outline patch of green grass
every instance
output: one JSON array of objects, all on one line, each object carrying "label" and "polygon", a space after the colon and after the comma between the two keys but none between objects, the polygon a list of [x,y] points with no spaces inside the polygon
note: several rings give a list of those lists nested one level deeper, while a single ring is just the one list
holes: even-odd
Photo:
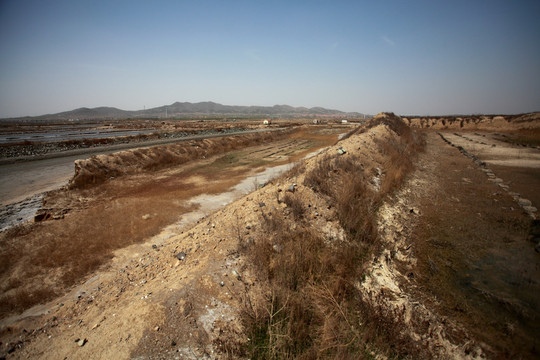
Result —
[{"label": "patch of green grass", "polygon": [[215,160],[210,166],[211,167],[215,169],[216,168],[220,168],[238,165],[239,160],[241,157],[239,153],[237,152],[232,152],[234,153],[229,153]]}]

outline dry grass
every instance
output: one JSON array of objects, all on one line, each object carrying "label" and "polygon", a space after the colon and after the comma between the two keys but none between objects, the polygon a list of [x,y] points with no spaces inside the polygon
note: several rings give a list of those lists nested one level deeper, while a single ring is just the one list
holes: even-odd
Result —
[{"label": "dry grass", "polygon": [[[84,212],[69,214],[66,222],[50,221],[0,234],[1,254],[1,275],[0,318],[10,313],[18,312],[51,299],[97,269],[113,256],[113,251],[142,241],[156,234],[160,228],[174,221],[177,213],[188,210],[162,201],[156,201],[151,208],[142,205],[141,200],[133,199],[127,204],[122,204],[122,200],[117,199],[108,204],[103,204]],[[148,220],[143,220],[143,216],[150,214]],[[42,279],[44,274],[49,274],[46,279]]]},{"label": "dry grass", "polygon": [[411,155],[421,144],[417,146],[408,130],[393,124],[403,135],[396,143],[380,144],[393,159],[385,164],[385,175],[390,179],[382,192],[377,193],[365,184],[370,169],[364,169],[359,157],[351,156],[325,156],[313,170],[306,174],[304,184],[314,191],[326,196],[331,206],[335,206],[339,222],[348,235],[344,241],[333,242],[314,232],[302,216],[304,207],[301,198],[287,192],[283,199],[294,218],[286,218],[279,212],[261,213],[261,222],[265,236],[243,249],[250,257],[259,277],[268,281],[269,289],[267,297],[259,308],[250,303],[245,310],[246,327],[251,330],[249,356],[254,359],[373,359],[373,349],[391,358],[415,358],[423,355],[422,351],[400,326],[404,323],[404,311],[387,312],[382,304],[383,298],[374,304],[363,301],[355,285],[363,276],[365,265],[379,247],[375,219],[376,210],[383,197],[403,180],[406,173],[412,169]]},{"label": "dry grass", "polygon": [[296,220],[301,220],[304,216],[305,210],[303,202],[299,198],[297,194],[288,192],[283,196],[283,201],[292,212],[293,215]]},{"label": "dry grass", "polygon": [[373,221],[373,215],[376,210],[376,204],[381,198],[366,186],[366,178],[364,174],[364,168],[359,158],[351,155],[343,157],[336,155],[324,157],[314,169],[305,176],[304,185],[308,186],[316,191],[328,196],[331,202],[337,209],[338,217],[342,226],[355,241],[370,242],[375,236],[375,228],[371,225]]},{"label": "dry grass", "polygon": [[249,146],[273,141],[284,135],[284,131],[257,133],[192,141],[173,145],[151,147],[125,151],[115,154],[96,156],[78,163],[75,176],[70,182],[71,189],[86,188],[105,182],[112,177],[116,177],[150,171],[156,171],[168,167],[180,165],[196,159],[203,159],[210,156]]}]

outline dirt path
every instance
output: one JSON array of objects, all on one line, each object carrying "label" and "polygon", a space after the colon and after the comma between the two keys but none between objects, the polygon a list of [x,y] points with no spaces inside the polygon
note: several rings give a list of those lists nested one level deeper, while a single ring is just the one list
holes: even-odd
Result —
[{"label": "dirt path", "polygon": [[383,293],[392,293],[395,298],[387,303],[395,309],[407,308],[407,321],[418,324],[423,322],[429,324],[430,333],[437,334],[439,341],[428,340],[425,344],[454,358],[465,358],[484,353],[490,358],[527,358],[537,356],[540,348],[537,335],[540,331],[540,303],[537,295],[540,291],[540,257],[534,250],[534,244],[526,240],[531,217],[518,204],[508,190],[491,181],[484,171],[468,157],[446,143],[435,132],[427,132],[427,145],[425,153],[420,156],[417,170],[401,190],[381,210],[379,228],[389,245],[373,267],[373,274],[367,283],[371,297]]},{"label": "dirt path", "polygon": [[522,198],[529,200],[532,206],[536,207],[540,206],[540,193],[538,190],[538,184],[540,184],[540,149],[536,147],[526,147],[517,145],[504,140],[508,138],[497,133],[474,133],[466,132],[462,133],[456,132],[452,133],[446,132],[442,132],[443,136],[456,146],[460,146],[466,151],[486,163],[487,167],[494,173],[495,177],[502,180],[502,184],[508,186],[509,191],[520,194]]}]

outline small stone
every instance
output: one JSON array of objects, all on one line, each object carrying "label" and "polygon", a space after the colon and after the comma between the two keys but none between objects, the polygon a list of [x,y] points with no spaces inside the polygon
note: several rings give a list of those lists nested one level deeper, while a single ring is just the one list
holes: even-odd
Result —
[{"label": "small stone", "polygon": [[182,251],[182,252],[179,253],[175,255],[176,258],[181,261],[185,259],[186,255],[186,253]]},{"label": "small stone", "polygon": [[524,206],[523,208],[526,212],[530,213],[534,213],[537,212],[537,208],[533,206]]},{"label": "small stone", "polygon": [[241,276],[239,274],[236,270],[232,270],[232,275],[238,279],[239,280],[241,280]]},{"label": "small stone", "polygon": [[150,219],[150,214],[146,214],[141,217],[143,218],[141,219],[146,220]]},{"label": "small stone", "polygon": [[177,345],[177,344],[174,340],[172,341],[171,342],[171,347],[173,347]]},{"label": "small stone", "polygon": [[294,193],[295,191],[295,187],[296,189],[297,184],[294,183],[290,185],[287,191]]},{"label": "small stone", "polygon": [[220,283],[221,288],[222,287],[226,284],[222,281]]},{"label": "small stone", "polygon": [[153,244],[152,247],[152,249],[157,249],[157,245],[155,244]]},{"label": "small stone", "polygon": [[79,339],[77,342],[78,346],[82,347],[83,346],[87,343],[88,340],[85,338],[83,339]]},{"label": "small stone", "polygon": [[518,204],[523,207],[527,206],[531,206],[532,204],[530,200],[522,198],[521,197],[518,201]]},{"label": "small stone", "polygon": [[160,329],[159,325],[158,327],[157,325],[154,329],[155,331],[159,331]]}]

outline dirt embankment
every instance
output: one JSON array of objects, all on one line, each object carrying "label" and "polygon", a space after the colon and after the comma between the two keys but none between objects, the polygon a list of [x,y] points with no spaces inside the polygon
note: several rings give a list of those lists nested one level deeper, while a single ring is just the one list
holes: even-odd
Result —
[{"label": "dirt embankment", "polygon": [[403,119],[406,123],[412,127],[427,129],[446,130],[472,130],[505,131],[512,131],[538,129],[540,128],[540,113],[535,113],[523,114],[519,115],[491,116],[480,115],[474,116],[453,116],[431,117],[408,117]]},{"label": "dirt embankment", "polygon": [[[421,139],[409,131],[407,126],[394,118],[385,125],[374,123],[293,169],[288,174],[199,222],[197,226],[182,235],[173,237],[127,262],[114,264],[109,272],[100,273],[82,288],[61,300],[61,306],[52,306],[49,313],[39,320],[27,319],[4,328],[6,349],[19,358],[32,354],[41,358],[74,357],[158,358],[179,356],[186,358],[223,358],[232,357],[334,354],[354,356],[376,353],[394,354],[406,352],[421,353],[421,348],[409,341],[409,334],[401,333],[399,325],[393,325],[392,314],[375,310],[378,305],[367,300],[359,302],[362,274],[377,246],[377,233],[373,221],[378,203],[401,182],[410,169],[415,148],[421,145]],[[19,334],[25,328],[24,337],[14,343],[10,335]],[[379,325],[365,327],[372,322]]]},{"label": "dirt embankment", "polygon": [[[437,177],[445,172],[431,160],[455,161],[457,180],[468,165],[453,158],[424,156],[421,170],[429,170],[410,176],[424,140],[396,116],[382,114],[367,125],[263,187],[199,221],[197,225],[181,234],[167,238],[154,247],[152,238],[134,257],[124,257],[128,249],[117,252],[116,259],[107,271],[101,271],[67,296],[47,306],[45,315],[14,319],[2,328],[3,349],[8,357],[21,358],[183,358],[187,359],[268,358],[337,358],[341,359],[404,358],[483,358],[500,354],[494,347],[499,338],[492,336],[488,344],[481,342],[454,316],[441,316],[440,306],[422,291],[431,285],[423,282],[424,266],[443,267],[443,263],[431,263],[430,253],[421,253],[423,240],[416,228],[424,220],[424,204],[437,194]],[[444,223],[423,224],[430,232],[445,228]],[[459,197],[461,201],[475,198],[479,193],[472,191]],[[516,225],[525,215],[515,212]],[[495,184],[489,183],[485,187],[487,194]],[[441,148],[439,143],[427,150]]]},{"label": "dirt embankment", "polygon": [[68,185],[73,188],[78,188],[100,184],[108,179],[126,175],[130,175],[147,171],[155,171],[166,167],[179,165],[195,159],[203,158],[252,145],[261,144],[274,140],[291,131],[283,130],[269,133],[265,132],[229,137],[195,140],[185,143],[163,146],[157,146],[124,151],[112,154],[98,155],[87,159],[75,161],[75,174]]}]

